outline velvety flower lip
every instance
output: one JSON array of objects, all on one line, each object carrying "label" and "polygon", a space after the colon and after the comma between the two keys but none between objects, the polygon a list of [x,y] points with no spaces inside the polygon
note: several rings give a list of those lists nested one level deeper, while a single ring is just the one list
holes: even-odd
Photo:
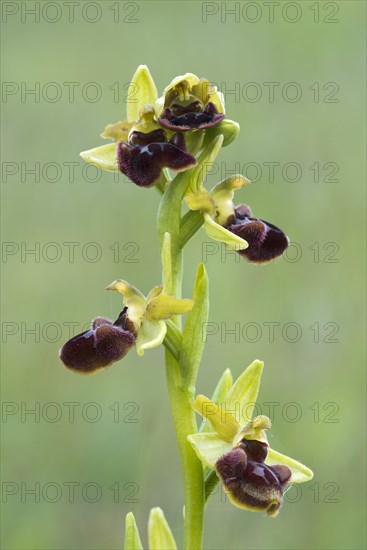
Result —
[{"label": "velvety flower lip", "polygon": [[226,226],[229,231],[237,235],[248,242],[249,247],[238,252],[249,261],[253,263],[265,263],[273,260],[284,253],[289,243],[288,238],[281,229],[266,221],[253,217],[250,208],[246,205],[240,205],[236,207],[234,215],[229,221]]},{"label": "velvety flower lip", "polygon": [[216,470],[231,501],[239,507],[252,511],[264,511],[270,516],[275,517],[278,513],[283,501],[283,493],[292,474],[290,469],[284,465],[268,465],[264,463],[267,456],[268,445],[263,442],[244,438],[237,447],[224,455],[216,462]]},{"label": "velvety flower lip", "polygon": [[171,130],[184,132],[190,130],[209,128],[218,124],[225,118],[224,99],[223,95],[205,78],[199,78],[195,75],[191,73],[186,74],[175,78],[165,89],[162,97],[157,100],[156,105],[158,113],[158,121],[161,126]]},{"label": "velvety flower lip", "polygon": [[209,102],[202,108],[199,101],[196,101],[185,107],[174,103],[170,109],[169,107],[165,108],[159,119],[159,123],[164,127],[171,130],[187,131],[194,129],[205,129],[214,126],[223,120],[225,116],[223,113],[219,113],[213,103]]},{"label": "velvety flower lip", "polygon": [[135,131],[131,133],[128,144],[122,141],[117,144],[117,157],[119,170],[130,178],[129,179],[139,186],[144,187],[152,187],[160,177],[162,169],[166,167],[176,171],[182,171],[196,164],[196,160],[186,149],[184,137],[177,132],[168,142],[164,130],[159,129],[148,133],[139,132]]},{"label": "velvety flower lip", "polygon": [[64,344],[59,353],[61,359],[65,366],[70,369],[85,374],[90,374],[108,366],[124,357],[133,346],[136,338],[132,323],[130,323],[127,317],[127,308],[124,308],[115,322],[103,317],[97,317],[92,321],[90,329],[74,337]]}]

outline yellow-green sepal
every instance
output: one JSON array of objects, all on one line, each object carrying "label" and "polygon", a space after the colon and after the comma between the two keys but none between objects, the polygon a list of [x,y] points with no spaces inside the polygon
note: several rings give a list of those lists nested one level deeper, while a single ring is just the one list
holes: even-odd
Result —
[{"label": "yellow-green sepal", "polygon": [[176,550],[177,546],[169,526],[163,512],[160,508],[156,507],[151,510],[148,523],[148,532],[149,546],[150,550]]},{"label": "yellow-green sepal", "polygon": [[215,466],[220,457],[232,450],[232,443],[225,442],[217,433],[197,433],[188,436],[188,440],[191,444],[196,454],[203,464],[213,470],[215,470]]},{"label": "yellow-green sepal", "polygon": [[124,546],[124,550],[143,550],[143,548],[138,530],[133,513],[129,512],[126,516],[125,523],[125,533]]},{"label": "yellow-green sepal", "polygon": [[85,161],[103,170],[112,171],[118,171],[117,156],[116,145],[114,142],[109,144],[103,145],[80,153],[81,158]]},{"label": "yellow-green sepal", "polygon": [[241,423],[247,423],[251,420],[259,390],[264,363],[259,360],[254,360],[237,379],[226,396],[225,401],[226,408],[230,411],[236,410],[236,407],[241,409],[239,410]]},{"label": "yellow-green sepal", "polygon": [[214,240],[225,243],[230,250],[238,251],[245,249],[249,246],[248,245],[247,241],[236,235],[214,221],[209,214],[204,214],[204,228],[208,236]]},{"label": "yellow-green sepal", "polygon": [[127,100],[127,117],[129,122],[133,122],[139,120],[139,113],[142,106],[148,104],[154,105],[158,97],[156,85],[148,68],[146,65],[140,65],[137,69],[132,79],[128,89]]},{"label": "yellow-green sepal", "polygon": [[269,465],[284,465],[288,467],[292,473],[291,479],[289,481],[290,484],[297,483],[301,483],[309,481],[313,478],[313,472],[307,467],[301,463],[295,460],[272,449],[269,449],[267,457],[265,463]]}]

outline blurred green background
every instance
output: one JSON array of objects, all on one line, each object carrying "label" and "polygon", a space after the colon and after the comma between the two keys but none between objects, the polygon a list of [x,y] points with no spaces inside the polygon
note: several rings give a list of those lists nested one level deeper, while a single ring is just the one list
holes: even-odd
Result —
[{"label": "blurred green background", "polygon": [[[174,76],[190,71],[216,82],[226,93],[227,116],[241,123],[240,137],[219,156],[218,173],[209,176],[212,184],[227,172],[239,170],[257,182],[237,193],[237,202],[250,203],[256,215],[281,226],[295,243],[286,258],[264,267],[252,266],[220,250],[205,258],[211,286],[210,330],[198,383],[199,392],[210,394],[225,367],[230,367],[236,377],[256,356],[266,361],[258,411],[269,415],[269,401],[274,403],[272,446],[308,464],[316,474],[313,482],[289,491],[281,514],[274,520],[232,508],[219,491],[208,504],[205,534],[205,549],[327,549],[364,548],[365,493],[364,488],[364,331],[363,290],[365,105],[364,2],[282,2],[274,7],[273,20],[266,2],[74,2],[74,16],[64,2],[39,2],[39,18],[24,11],[36,7],[34,2],[2,2],[2,71],[3,87],[2,200],[3,276],[2,299],[3,358],[2,479],[2,549],[122,549],[124,515],[133,510],[145,542],[149,508],[162,506],[180,547],[182,543],[182,482],[165,384],[162,347],[139,358],[132,351],[123,362],[93,377],[80,377],[62,368],[57,351],[73,329],[76,333],[97,314],[114,318],[121,308],[120,297],[103,289],[115,278],[126,278],[145,292],[161,281],[155,227],[159,196],[155,190],[144,190],[111,174],[86,171],[78,152],[104,143],[98,136],[106,124],[125,118],[126,86],[139,63],[148,64],[160,91]],[[190,297],[197,264],[207,250],[207,237],[201,231],[186,247],[184,295]],[[274,338],[269,337],[269,323],[274,323]],[[274,100],[269,96],[270,83],[274,83]],[[267,163],[275,162],[273,179]],[[35,256],[24,252],[36,247]],[[68,253],[74,245],[73,262]],[[235,327],[237,335],[225,334]]]}]

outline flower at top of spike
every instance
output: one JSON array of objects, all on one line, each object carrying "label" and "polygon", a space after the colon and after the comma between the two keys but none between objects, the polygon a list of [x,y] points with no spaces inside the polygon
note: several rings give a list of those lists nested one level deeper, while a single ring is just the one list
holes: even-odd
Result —
[{"label": "flower at top of spike", "polygon": [[162,169],[166,167],[179,172],[188,169],[196,164],[196,160],[187,150],[185,144],[185,140],[182,134],[176,133],[168,140],[166,133],[155,121],[155,113],[154,108],[150,105],[145,105],[140,112],[140,119],[137,124],[132,127],[129,134],[128,143],[120,141],[117,146],[117,157],[119,170],[130,178],[133,182],[142,187],[149,187],[155,184],[159,180]]},{"label": "flower at top of spike", "polygon": [[222,94],[206,79],[200,79],[195,75],[191,73],[184,74],[186,75],[176,77],[164,91],[163,96],[157,101],[158,121],[162,126],[173,131],[186,131],[194,129],[205,129],[216,125],[224,119],[224,99]]},{"label": "flower at top of spike", "polygon": [[203,425],[201,432],[187,436],[197,455],[204,465],[215,471],[222,482],[230,501],[237,507],[252,511],[265,511],[268,515],[273,517],[277,515],[282,504],[284,491],[288,484],[305,482],[313,478],[313,472],[301,463],[270,448],[265,433],[271,426],[270,420],[264,416],[252,417],[259,389],[263,365],[261,361],[255,360],[244,372],[233,385],[230,371],[226,371],[219,383],[213,401],[202,395],[197,396],[193,406],[209,423]]},{"label": "flower at top of spike", "polygon": [[127,96],[127,119],[113,124],[108,124],[101,135],[104,138],[112,139],[114,143],[94,148],[81,153],[81,157],[86,161],[104,170],[115,171],[120,171],[136,184],[142,187],[151,187],[160,179],[163,168],[168,168],[178,172],[188,169],[196,164],[196,158],[187,151],[184,137],[178,133],[168,132],[159,125],[156,120],[154,105],[157,99],[157,91],[152,77],[147,67],[142,64],[137,70],[132,80]]}]

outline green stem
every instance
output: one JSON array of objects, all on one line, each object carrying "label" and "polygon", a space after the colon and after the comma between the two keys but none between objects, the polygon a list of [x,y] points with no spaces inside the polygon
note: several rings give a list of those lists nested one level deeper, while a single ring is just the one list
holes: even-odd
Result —
[{"label": "green stem", "polygon": [[202,213],[199,211],[193,211],[189,210],[183,217],[181,222],[180,241],[180,247],[183,248],[186,244],[204,223],[204,219]]},{"label": "green stem", "polygon": [[[186,384],[182,374],[182,368],[179,362],[181,347],[182,335],[180,330],[181,322],[178,317],[167,323],[167,333],[165,341],[166,350],[165,355],[167,385],[182,468],[183,473],[185,513],[184,526],[184,550],[200,550],[202,546],[202,541],[204,506],[204,490],[203,469],[201,463],[187,439],[188,435],[198,432],[193,405],[195,390],[192,384]],[[177,297],[181,297],[182,275],[183,268],[180,227],[182,200],[190,177],[189,170],[185,173],[179,174],[167,187],[162,199],[158,216],[158,229],[161,246],[162,246],[165,232],[169,232],[171,236],[172,294]]]},{"label": "green stem", "polygon": [[204,508],[204,496],[203,471],[201,463],[198,459],[191,445],[187,440],[187,436],[196,432],[197,428],[195,414],[192,407],[193,399],[193,394],[181,386],[180,379],[180,368],[177,362],[170,353],[166,350],[166,373],[167,385],[170,398],[172,412],[183,473],[185,510],[184,514],[184,550],[200,550],[202,547],[202,540]]}]

